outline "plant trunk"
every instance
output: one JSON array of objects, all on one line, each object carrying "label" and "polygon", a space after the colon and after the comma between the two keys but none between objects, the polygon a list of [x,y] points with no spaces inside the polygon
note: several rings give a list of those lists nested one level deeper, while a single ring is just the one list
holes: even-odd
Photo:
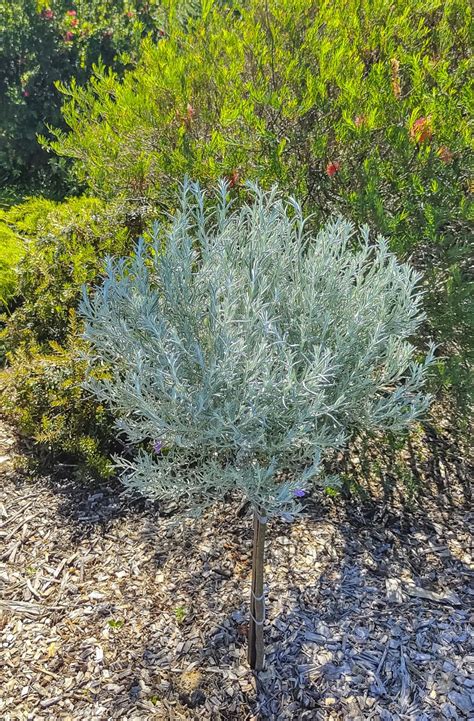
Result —
[{"label": "plant trunk", "polygon": [[254,513],[254,529],[253,548],[252,571],[252,588],[250,600],[250,613],[248,643],[248,661],[251,668],[258,671],[263,669],[264,663],[264,654],[263,627],[265,615],[264,582],[263,584],[264,566],[264,551],[266,524],[266,521],[256,510]]}]

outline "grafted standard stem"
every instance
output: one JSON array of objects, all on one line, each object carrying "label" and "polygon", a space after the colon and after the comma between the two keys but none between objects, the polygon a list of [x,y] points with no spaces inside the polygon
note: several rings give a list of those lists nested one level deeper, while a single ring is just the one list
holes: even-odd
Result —
[{"label": "grafted standard stem", "polygon": [[258,671],[263,669],[264,663],[264,651],[263,630],[265,614],[264,583],[264,552],[266,525],[266,519],[262,516],[264,515],[254,511],[254,520],[253,555],[252,562],[252,587],[250,601],[250,613],[248,643],[248,661],[251,668]]}]

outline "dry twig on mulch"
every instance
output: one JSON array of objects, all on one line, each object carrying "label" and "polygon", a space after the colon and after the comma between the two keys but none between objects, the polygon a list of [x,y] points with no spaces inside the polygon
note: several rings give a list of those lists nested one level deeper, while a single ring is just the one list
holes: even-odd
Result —
[{"label": "dry twig on mulch", "polygon": [[[252,524],[248,515],[238,516],[238,500],[226,502],[199,520],[179,521],[172,515],[162,517],[150,503],[132,503],[114,487],[88,488],[69,478],[61,480],[19,473],[13,465],[14,447],[10,431],[3,426],[0,442],[1,496],[1,617],[3,661],[0,715],[5,721],[55,719],[225,719],[326,720],[464,719],[472,717],[474,686],[469,642],[470,518],[465,496],[465,469],[438,458],[450,483],[425,493],[421,502],[408,511],[395,496],[377,504],[333,503],[330,499],[309,501],[304,517],[292,524],[276,523],[270,525],[265,575],[268,586],[267,668],[255,678],[246,665],[246,637]],[[431,454],[421,465],[420,475],[434,477]]]}]

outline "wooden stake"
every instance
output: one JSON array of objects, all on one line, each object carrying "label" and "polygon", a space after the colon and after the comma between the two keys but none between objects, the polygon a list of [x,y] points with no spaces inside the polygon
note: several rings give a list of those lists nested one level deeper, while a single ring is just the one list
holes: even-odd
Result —
[{"label": "wooden stake", "polygon": [[256,510],[254,513],[254,529],[253,548],[252,571],[252,590],[250,600],[250,614],[248,644],[248,661],[251,668],[258,671],[263,669],[264,663],[264,652],[263,629],[265,610],[264,587],[263,579],[264,573],[264,551],[266,524],[266,519],[262,523],[262,518]]}]

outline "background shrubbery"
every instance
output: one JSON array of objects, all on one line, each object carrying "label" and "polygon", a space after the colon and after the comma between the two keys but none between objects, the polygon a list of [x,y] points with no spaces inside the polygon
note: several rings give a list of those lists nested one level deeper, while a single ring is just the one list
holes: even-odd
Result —
[{"label": "background shrubbery", "polygon": [[24,251],[23,244],[19,237],[1,220],[2,216],[0,210],[0,309],[7,306],[10,299],[15,295],[17,288],[16,268]]},{"label": "background shrubbery", "polygon": [[129,246],[129,238],[123,206],[106,205],[98,199],[84,197],[68,199],[61,203],[39,198],[33,198],[4,212],[1,225],[15,242],[21,241],[25,254],[16,271],[17,306],[3,316],[3,329],[0,336],[0,347],[6,355],[7,365],[2,378],[2,406],[26,434],[35,438],[45,450],[65,451],[83,459],[92,470],[103,473],[108,467],[104,454],[112,441],[111,420],[104,410],[88,399],[80,386],[84,371],[83,365],[78,359],[82,344],[75,314],[82,284],[94,280],[100,271],[104,255],[119,250],[123,253]]},{"label": "background shrubbery", "polygon": [[[472,61],[470,57],[471,6],[466,0],[416,0],[408,5],[400,0],[311,2],[304,0],[249,1],[244,3],[167,3],[164,15],[158,6],[133,4],[135,31],[129,27],[128,5],[115,3],[110,15],[118,24],[112,53],[86,51],[87,39],[74,35],[78,67],[63,75],[64,121],[49,148],[56,162],[72,163],[76,186],[94,197],[51,207],[44,201],[32,201],[8,212],[7,227],[30,239],[20,268],[16,305],[2,336],[9,352],[9,375],[20,390],[28,381],[22,369],[30,362],[41,385],[41,353],[51,354],[50,340],[60,344],[52,355],[71,354],[78,334],[68,315],[77,301],[79,284],[96,278],[105,252],[126,253],[133,239],[147,227],[149,219],[170,207],[176,185],[185,173],[207,185],[226,175],[233,194],[243,193],[242,182],[252,178],[267,187],[274,182],[303,201],[306,212],[315,212],[315,225],[336,211],[385,234],[399,257],[408,258],[424,273],[428,321],[419,347],[429,335],[439,344],[439,361],[432,388],[444,392],[445,402],[456,401],[460,422],[472,392],[473,298],[469,275],[472,210]],[[31,414],[29,430],[53,424],[56,412],[48,403],[40,410],[18,389],[16,405]],[[88,3],[89,21],[103,29],[106,2]],[[81,402],[65,400],[61,408],[71,419],[80,416]],[[83,83],[93,60],[103,56],[87,86]],[[137,40],[151,29],[154,34],[139,47]],[[31,95],[21,98],[17,87],[16,96],[22,106],[29,104]],[[37,77],[46,83],[40,64]],[[21,222],[35,226],[26,233]]]},{"label": "background shrubbery", "polygon": [[135,64],[138,58],[141,38],[149,37],[155,41],[164,36],[169,23],[174,15],[181,23],[196,10],[191,0],[169,3],[151,0],[0,0],[0,92],[2,99],[0,106],[0,183],[8,187],[13,186],[19,190],[47,192],[56,196],[71,192],[71,179],[67,172],[67,164],[48,154],[37,142],[37,134],[49,135],[47,126],[65,127],[61,115],[61,96],[55,85],[56,81],[69,82],[72,78],[81,85],[89,78],[94,63],[100,60],[120,74]]},{"label": "background shrubbery", "polygon": [[426,275],[430,330],[448,358],[440,368],[439,380],[462,397],[468,391],[467,338],[473,338],[467,281],[469,263],[471,142],[469,120],[473,94],[469,53],[470,8],[466,1],[401,3],[384,0],[378,3],[309,3],[304,0],[283,0],[267,5],[255,0],[240,14],[215,9],[183,31],[178,27],[163,43],[146,43],[139,64],[120,81],[113,73],[100,68],[87,88],[72,86],[63,112],[71,132],[51,144],[57,153],[75,159],[77,178],[102,198],[132,197],[140,207],[167,199],[183,172],[208,184],[223,174],[235,184],[250,177],[268,185],[275,182],[298,197],[320,220],[338,211],[385,234],[400,257],[410,257]]},{"label": "background shrubbery", "polygon": [[119,210],[97,199],[85,197],[69,199],[61,203],[41,198],[33,198],[18,206],[14,206],[3,214],[3,222],[25,246],[25,255],[17,270],[18,293],[23,300],[8,320],[7,347],[13,351],[29,334],[38,344],[50,341],[64,342],[68,334],[69,312],[77,306],[82,284],[94,279],[101,266],[104,255],[117,249],[126,247],[127,230],[124,226]]}]

